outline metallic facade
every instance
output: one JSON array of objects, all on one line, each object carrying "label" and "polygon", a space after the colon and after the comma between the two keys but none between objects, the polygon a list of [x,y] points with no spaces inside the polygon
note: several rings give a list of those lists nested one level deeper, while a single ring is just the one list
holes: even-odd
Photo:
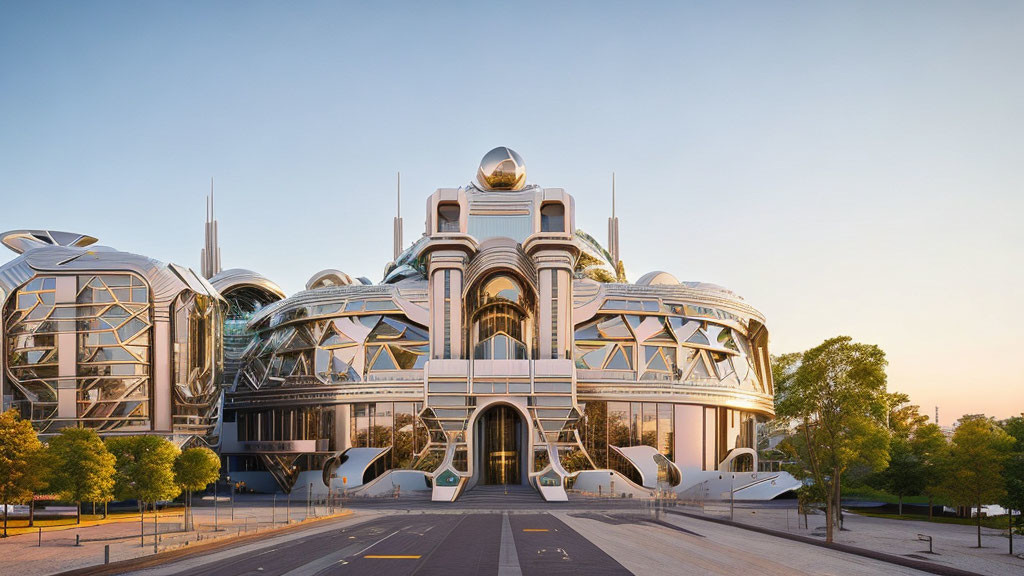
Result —
[{"label": "metallic facade", "polygon": [[93,246],[93,237],[50,231],[23,230],[4,233],[3,243],[21,255],[0,268],[0,289],[4,345],[2,360],[4,405],[17,407],[45,435],[66,426],[89,426],[107,434],[152,433],[164,435],[181,444],[201,442],[216,446],[222,399],[222,332],[225,301],[214,287],[188,269],[100,246]]}]

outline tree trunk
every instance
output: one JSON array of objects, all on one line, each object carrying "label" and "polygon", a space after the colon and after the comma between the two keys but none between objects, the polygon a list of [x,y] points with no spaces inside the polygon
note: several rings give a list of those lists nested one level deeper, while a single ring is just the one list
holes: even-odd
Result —
[{"label": "tree trunk", "polygon": [[933,497],[930,493],[928,499],[928,520],[931,521],[933,520]]},{"label": "tree trunk", "polygon": [[103,519],[106,519],[108,514],[108,502],[105,501],[104,504]]},{"label": "tree trunk", "polygon": [[903,495],[899,493],[898,498],[898,515],[901,516],[903,515]]},{"label": "tree trunk", "polygon": [[81,501],[76,501],[76,524],[80,524],[81,520]]},{"label": "tree trunk", "polygon": [[8,535],[7,531],[8,521],[8,510],[6,502],[3,505],[4,509],[3,514],[3,538],[6,538]]},{"label": "tree trunk", "polygon": [[836,469],[836,478],[835,482],[836,494],[835,498],[836,514],[835,516],[837,525],[837,529],[841,532],[843,527],[843,517],[841,501],[841,473]]},{"label": "tree trunk", "polygon": [[143,547],[145,546],[144,535],[144,514],[145,506],[143,501],[139,500],[138,502],[140,513],[140,546]]},{"label": "tree trunk", "polygon": [[825,505],[826,513],[826,543],[832,543],[833,539],[833,519],[834,515],[833,500],[833,490],[826,490],[826,507]]},{"label": "tree trunk", "polygon": [[29,523],[29,527],[34,527],[34,517],[35,499],[33,494],[33,498],[30,501],[30,510]]},{"label": "tree trunk", "polygon": [[977,548],[982,548],[981,537],[981,507],[982,505],[980,499],[977,507]]},{"label": "tree trunk", "polygon": [[1013,508],[1008,509],[1008,525],[1009,529],[1008,533],[1009,549],[1009,553],[1012,557],[1013,553]]}]

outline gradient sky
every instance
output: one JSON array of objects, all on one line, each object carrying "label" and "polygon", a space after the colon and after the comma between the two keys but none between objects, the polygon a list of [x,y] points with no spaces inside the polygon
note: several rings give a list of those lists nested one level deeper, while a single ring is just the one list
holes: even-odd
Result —
[{"label": "gradient sky", "polygon": [[331,267],[378,281],[390,256],[396,170],[402,172],[406,240],[422,233],[425,199],[435,188],[469,183],[484,152],[506,144],[525,157],[530,182],[567,189],[577,200],[577,225],[604,240],[610,201],[610,173],[616,171],[623,260],[632,279],[655,269],[732,288],[767,315],[773,353],[806,349],[837,333],[880,346],[889,354],[889,388],[906,392],[929,414],[940,405],[940,424],[978,411],[1002,418],[1024,411],[1024,363],[1021,359],[1024,302],[1024,2],[535,3],[290,3],[0,2],[0,229],[43,228],[89,233],[107,245],[198,268],[208,180],[215,176],[224,267],[254,268],[295,293],[315,271]]}]

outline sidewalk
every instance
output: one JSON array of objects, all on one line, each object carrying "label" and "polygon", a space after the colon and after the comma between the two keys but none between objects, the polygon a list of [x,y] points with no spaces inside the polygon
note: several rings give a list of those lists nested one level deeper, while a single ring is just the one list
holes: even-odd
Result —
[{"label": "sidewalk", "polygon": [[[847,511],[844,515],[844,529],[835,533],[834,542],[890,554],[902,556],[969,571],[996,576],[1024,574],[1024,559],[1008,555],[1008,542],[1004,531],[982,528],[982,549],[976,548],[976,530],[975,526],[861,516]],[[777,501],[770,503],[738,502],[734,508],[734,522],[825,540],[825,515],[819,512],[808,516],[808,528],[804,528],[804,516],[797,516],[795,500],[792,507],[787,507]],[[729,502],[716,502],[698,506],[678,506],[678,510],[693,514],[725,519],[730,519]],[[1024,552],[1024,537],[1014,536],[1015,553]],[[919,540],[918,534],[932,536],[934,554],[928,554],[928,542]]]},{"label": "sidewalk", "polygon": [[[153,513],[146,513],[144,545],[140,544],[140,524],[138,515],[57,529],[43,530],[42,547],[38,546],[38,531],[0,539],[0,558],[9,559],[3,568],[16,568],[17,576],[41,576],[104,563],[105,549],[109,545],[111,562],[153,554],[154,540]],[[271,498],[257,496],[236,496],[233,515],[228,498],[220,498],[215,511],[211,497],[201,501],[197,496],[193,513],[194,531],[183,532],[183,513],[179,508],[159,515],[157,527],[159,536],[158,546],[160,551],[183,547],[199,542],[267,531],[288,525],[287,500],[279,495],[276,509]],[[306,501],[291,503],[290,520],[293,525],[307,519]],[[310,508],[309,520],[331,517],[329,509],[322,504]],[[336,513],[351,514],[348,510],[334,509]]]}]

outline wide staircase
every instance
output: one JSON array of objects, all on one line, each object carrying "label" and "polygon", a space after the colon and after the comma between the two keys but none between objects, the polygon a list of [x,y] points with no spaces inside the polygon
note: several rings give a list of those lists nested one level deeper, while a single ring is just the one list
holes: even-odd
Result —
[{"label": "wide staircase", "polygon": [[483,508],[490,507],[529,507],[544,504],[544,500],[534,488],[528,485],[478,485],[461,494],[456,501],[456,505]]}]

